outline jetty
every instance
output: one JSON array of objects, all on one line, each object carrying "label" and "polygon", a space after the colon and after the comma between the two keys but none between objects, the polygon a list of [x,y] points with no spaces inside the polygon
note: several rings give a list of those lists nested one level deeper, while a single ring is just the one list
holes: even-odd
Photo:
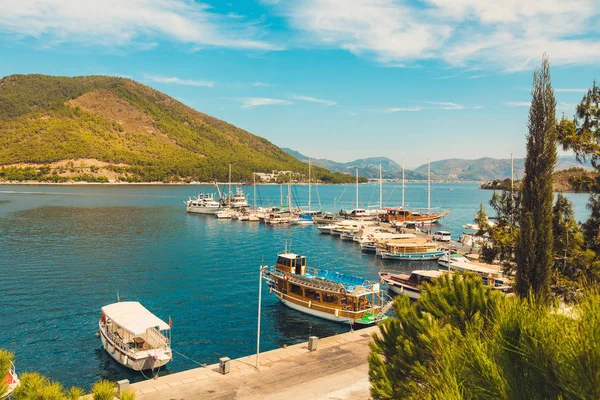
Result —
[{"label": "jetty", "polygon": [[219,363],[129,385],[129,389],[134,390],[138,400],[176,399],[180,400],[205,399],[283,399],[290,400],[311,398],[360,400],[370,398],[369,392],[368,367],[367,357],[370,351],[369,344],[372,339],[372,334],[378,332],[378,327],[371,327],[325,338],[319,338],[315,347],[306,342],[261,353],[259,357],[259,367],[255,368],[256,354],[229,361],[229,365],[225,368]]}]

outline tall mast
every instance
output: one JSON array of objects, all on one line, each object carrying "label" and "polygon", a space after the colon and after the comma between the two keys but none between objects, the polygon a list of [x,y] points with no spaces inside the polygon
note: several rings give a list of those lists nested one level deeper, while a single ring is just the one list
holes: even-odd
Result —
[{"label": "tall mast", "polygon": [[229,194],[228,198],[229,200],[229,204],[231,204],[231,197],[232,193],[231,186],[231,162],[229,165]]},{"label": "tall mast", "polygon": [[308,161],[309,167],[308,187],[308,211],[312,210],[311,209],[311,160],[309,157]]},{"label": "tall mast", "polygon": [[254,198],[253,196],[254,202],[254,210],[258,209],[257,208],[256,201],[257,194],[256,187],[256,173],[253,173],[254,192]]},{"label": "tall mast", "polygon": [[511,199],[511,211],[510,209],[511,215],[511,224],[513,223],[513,219],[514,199],[513,195],[514,177],[514,162],[513,153],[511,153],[511,193],[510,191]]},{"label": "tall mast", "polygon": [[428,214],[430,214],[430,185],[431,181],[430,176],[430,159],[428,156]]},{"label": "tall mast", "polygon": [[358,166],[356,169],[356,207],[354,208],[359,208],[359,195],[358,178]]},{"label": "tall mast", "polygon": [[382,194],[383,196],[382,183],[383,183],[382,178],[382,166],[380,163],[379,169],[380,177],[379,182],[380,186],[379,195],[379,208],[380,210],[383,209]]},{"label": "tall mast", "polygon": [[402,160],[402,209],[404,209],[405,205],[405,176],[404,161],[404,157]]},{"label": "tall mast", "polygon": [[290,180],[288,186],[288,212],[291,213],[292,206],[291,191],[292,174],[290,172]]}]

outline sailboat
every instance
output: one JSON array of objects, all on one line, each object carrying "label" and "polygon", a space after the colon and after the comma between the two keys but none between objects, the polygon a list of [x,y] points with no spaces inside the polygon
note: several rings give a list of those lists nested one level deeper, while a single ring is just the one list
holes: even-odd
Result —
[{"label": "sailboat", "polygon": [[402,199],[402,207],[386,208],[386,212],[383,216],[384,221],[397,224],[412,223],[420,225],[424,225],[437,223],[442,218],[450,213],[450,210],[446,210],[439,212],[432,212],[431,205],[431,181],[430,160],[428,157],[428,198],[427,209],[419,209],[407,210],[404,206],[404,190],[405,186],[404,181],[404,161],[403,164]]},{"label": "sailboat", "polygon": [[358,168],[356,168],[356,193],[355,208],[351,210],[341,210],[340,215],[346,218],[354,219],[369,220],[374,220],[377,216],[377,210],[368,210],[363,208],[359,208],[359,181]]},{"label": "sailboat", "polygon": [[307,210],[300,210],[300,214],[297,217],[290,220],[290,224],[295,225],[313,225],[314,223],[313,217],[316,216],[321,215],[321,211],[315,210],[311,210],[311,194],[312,196],[311,189],[312,189],[311,184],[311,159],[309,158],[308,162],[309,166],[308,187],[308,205]]}]

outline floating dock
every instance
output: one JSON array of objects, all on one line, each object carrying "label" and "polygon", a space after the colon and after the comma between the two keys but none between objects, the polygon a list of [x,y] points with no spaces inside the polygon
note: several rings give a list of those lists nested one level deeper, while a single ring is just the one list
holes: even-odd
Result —
[{"label": "floating dock", "polygon": [[267,400],[342,399],[357,400],[370,398],[369,392],[368,367],[367,357],[370,351],[369,343],[372,339],[372,334],[378,332],[378,327],[371,327],[347,333],[319,339],[316,351],[310,351],[307,342],[261,353],[259,359],[259,368],[255,369],[256,355],[231,360],[229,373],[221,375],[219,364],[215,364],[129,385],[130,389],[135,391],[138,400],[153,400],[174,399],[178,400],[209,399],[262,399]]}]

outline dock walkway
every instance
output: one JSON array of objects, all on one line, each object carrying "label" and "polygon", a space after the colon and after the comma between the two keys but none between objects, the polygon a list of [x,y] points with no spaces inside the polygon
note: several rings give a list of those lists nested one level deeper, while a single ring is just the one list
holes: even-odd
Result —
[{"label": "dock walkway", "polygon": [[140,400],[247,399],[284,399],[289,400],[312,399],[335,400],[341,399],[360,400],[369,398],[368,364],[367,359],[372,333],[378,332],[377,326],[319,339],[318,348],[315,352],[309,351],[307,342],[261,353],[259,370],[255,368],[255,355],[245,357],[231,361],[229,374],[224,375],[220,374],[218,364],[186,371],[130,385]]}]

